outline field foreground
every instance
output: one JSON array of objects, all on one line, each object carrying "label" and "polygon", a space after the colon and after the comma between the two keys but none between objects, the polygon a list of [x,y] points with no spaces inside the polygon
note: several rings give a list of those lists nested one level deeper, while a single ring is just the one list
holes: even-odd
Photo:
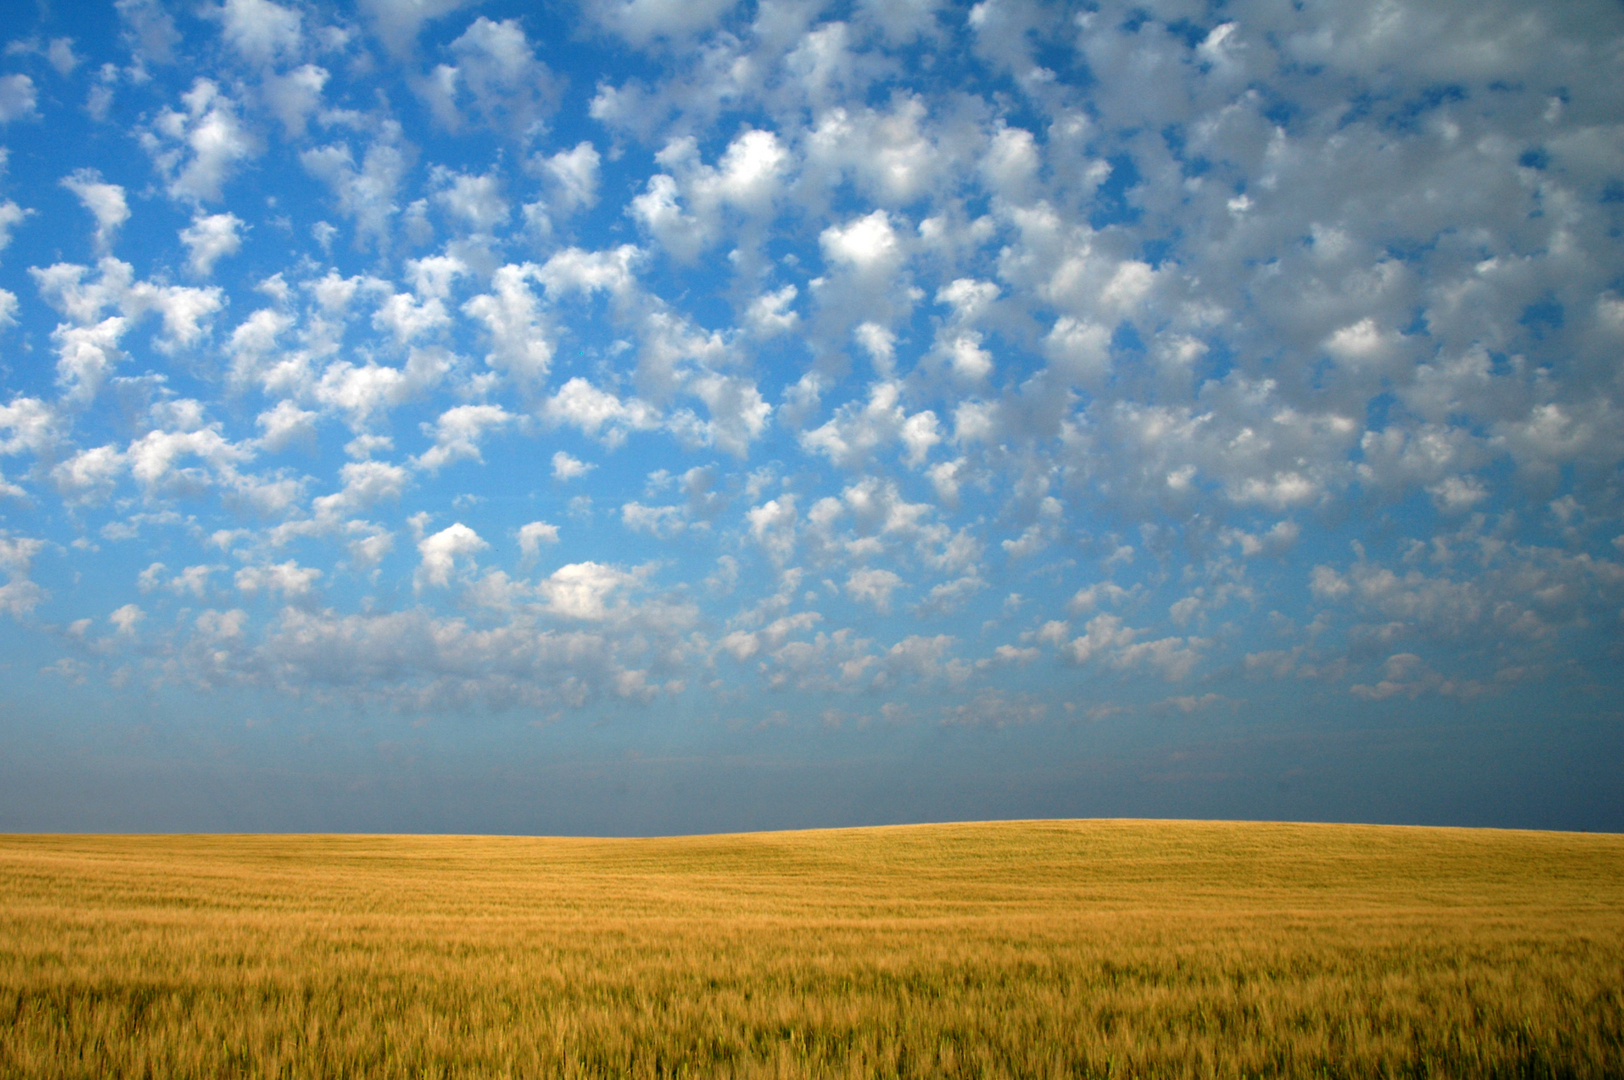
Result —
[{"label": "field foreground", "polygon": [[401,1076],[1624,1076],[1624,836],[1352,826],[1057,820],[644,840],[291,836],[171,837],[0,836],[0,1077]]}]

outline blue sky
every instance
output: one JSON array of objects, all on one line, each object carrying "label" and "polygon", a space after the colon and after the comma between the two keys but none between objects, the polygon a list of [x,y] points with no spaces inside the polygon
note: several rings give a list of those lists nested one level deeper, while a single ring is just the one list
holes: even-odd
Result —
[{"label": "blue sky", "polygon": [[51,3],[7,3],[0,79],[0,828],[669,832],[1010,816],[1223,816],[1624,829],[1624,376],[1624,9],[1610,3],[1144,4],[594,0],[537,5],[428,0]]}]

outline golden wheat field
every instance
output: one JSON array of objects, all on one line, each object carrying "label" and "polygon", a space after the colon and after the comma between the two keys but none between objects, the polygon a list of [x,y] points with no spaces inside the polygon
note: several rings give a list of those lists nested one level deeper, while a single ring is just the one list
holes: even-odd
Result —
[{"label": "golden wheat field", "polygon": [[1579,1076],[1624,1076],[1624,836],[1358,826],[1058,820],[633,840],[352,836],[0,836],[0,1074],[7,1077],[962,1076]]}]

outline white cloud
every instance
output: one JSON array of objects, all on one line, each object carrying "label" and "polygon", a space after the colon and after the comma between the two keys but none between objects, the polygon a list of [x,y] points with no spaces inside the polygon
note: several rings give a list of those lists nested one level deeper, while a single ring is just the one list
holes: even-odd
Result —
[{"label": "white cloud", "polygon": [[541,160],[540,165],[544,177],[548,183],[551,197],[549,207],[560,214],[568,215],[595,205],[598,199],[601,158],[597,150],[590,142],[582,141],[572,149],[563,151]]},{"label": "white cloud", "polygon": [[87,405],[96,395],[120,357],[118,344],[127,326],[127,319],[115,315],[93,326],[59,325],[52,335],[58,353],[57,381],[68,400]]},{"label": "white cloud", "polygon": [[601,699],[646,701],[653,667],[667,656],[685,657],[686,650],[676,637],[688,624],[674,611],[671,631],[643,641],[610,636],[596,623],[560,631],[539,629],[522,615],[489,628],[472,627],[465,619],[438,617],[424,610],[341,615],[330,611],[285,607],[260,646],[244,640],[211,643],[213,651],[229,657],[243,677],[290,694],[320,697],[337,692],[352,700],[379,701],[410,711],[525,708],[546,710],[579,709]]},{"label": "white cloud", "polygon": [[271,308],[260,308],[232,330],[226,349],[232,359],[231,378],[238,386],[259,381],[266,373],[266,365],[278,357],[277,345],[278,338],[294,326],[295,320],[289,313]]},{"label": "white cloud", "polygon": [[925,101],[916,94],[899,94],[886,111],[861,106],[835,105],[821,112],[814,130],[807,135],[808,170],[832,185],[848,175],[868,198],[884,207],[899,208],[952,181],[965,170],[973,145],[970,132],[933,130]]},{"label": "white cloud", "polygon": [[791,284],[772,292],[763,293],[751,302],[746,313],[746,321],[759,338],[768,338],[794,330],[799,322],[799,314],[790,307],[798,294],[797,287]]},{"label": "white cloud", "polygon": [[18,396],[0,407],[0,455],[11,455],[25,453],[41,454],[57,440],[62,421],[55,409],[41,399],[27,396]]},{"label": "white cloud", "polygon": [[889,613],[892,593],[904,583],[901,577],[888,569],[856,569],[849,575],[844,590],[854,599],[871,605],[882,614]]},{"label": "white cloud", "polygon": [[404,345],[418,338],[432,335],[450,325],[451,320],[440,297],[431,295],[425,298],[407,293],[394,293],[384,298],[373,315],[372,323],[375,328],[388,331],[397,344]]},{"label": "white cloud", "polygon": [[397,500],[409,479],[404,469],[389,463],[369,460],[347,463],[340,470],[344,486],[342,493],[347,504],[359,507],[371,506],[382,500]]},{"label": "white cloud", "polygon": [[605,619],[610,613],[607,603],[611,594],[635,584],[636,579],[632,575],[600,563],[589,561],[562,566],[538,585],[550,611],[568,618],[593,621]]},{"label": "white cloud", "polygon": [[[235,444],[221,434],[218,423],[206,427],[176,431],[152,431],[131,442],[126,452],[132,478],[150,495],[159,495],[171,490],[191,491],[231,476],[236,466],[253,458],[252,450],[245,445]],[[207,468],[200,468],[180,464],[193,458]]]},{"label": "white cloud", "polygon": [[239,119],[237,105],[213,80],[198,78],[190,91],[182,95],[182,110],[163,108],[140,140],[168,181],[168,195],[178,200],[196,203],[219,201],[224,182],[235,168],[257,152],[256,144]]},{"label": "white cloud", "polygon": [[458,522],[419,541],[420,564],[414,576],[414,588],[421,589],[428,586],[446,588],[461,559],[466,572],[471,572],[474,567],[473,556],[489,547],[474,530]]},{"label": "white cloud", "polygon": [[238,591],[247,595],[255,595],[261,593],[277,593],[289,601],[307,597],[324,573],[318,569],[299,566],[293,559],[282,563],[241,568],[234,576],[234,584]]},{"label": "white cloud", "polygon": [[475,0],[361,0],[360,6],[370,19],[374,31],[392,52],[400,53],[411,49],[424,23],[443,17],[468,5]]},{"label": "white cloud", "polygon": [[548,67],[537,58],[518,20],[494,21],[481,15],[448,48],[456,63],[438,65],[421,90],[441,123],[455,131],[465,121],[461,103],[466,95],[472,112],[485,124],[524,139],[539,134],[544,120],[551,114],[558,97],[557,82]]},{"label": "white cloud", "polygon": [[222,36],[248,61],[263,65],[278,59],[298,56],[302,41],[302,15],[296,10],[281,6],[268,0],[225,0],[218,12],[222,25]]},{"label": "white cloud", "polygon": [[0,125],[19,119],[28,119],[36,117],[37,94],[32,79],[24,74],[14,74],[0,77]]},{"label": "white cloud", "polygon": [[478,445],[488,432],[505,427],[514,417],[498,405],[462,405],[443,412],[433,425],[423,424],[424,432],[433,435],[434,445],[414,460],[418,467],[434,472],[453,462],[463,460],[482,461]]},{"label": "white cloud", "polygon": [[31,267],[29,271],[42,297],[53,307],[80,325],[95,323],[107,307],[120,306],[129,298],[133,281],[133,267],[112,257],[103,257],[98,265],[97,281],[83,281],[90,268],[78,264],[58,263],[43,269]]},{"label": "white cloud", "polygon": [[121,636],[129,637],[134,635],[139,624],[145,617],[145,612],[137,605],[130,602],[112,611],[108,616],[108,621],[114,625]]},{"label": "white cloud", "polygon": [[634,265],[641,260],[642,252],[635,245],[622,245],[616,249],[592,252],[573,247],[565,249],[551,256],[536,275],[553,299],[577,292],[588,294],[601,290],[619,295],[628,292],[635,284]]},{"label": "white cloud", "polygon": [[442,207],[450,218],[464,228],[479,233],[488,233],[508,222],[512,209],[502,194],[501,178],[494,173],[469,174],[436,167],[433,174],[436,190],[432,199]]},{"label": "white cloud", "polygon": [[[703,712],[770,715],[754,695],[778,689],[790,723],[816,723],[807,692],[854,695],[840,720],[1046,721],[1083,664],[1103,709],[1197,710],[1229,700],[1159,685],[1236,673],[1315,682],[1359,708],[1528,689],[1540,678],[1608,688],[1601,660],[1624,607],[1619,551],[1621,255],[1608,236],[1623,166],[1611,56],[1617,14],[1510,4],[1210,12],[1008,1],[856,0],[842,7],[614,0],[508,16],[451,0],[364,0],[349,18],[295,0],[210,0],[189,19],[161,0],[116,0],[124,42],[70,41],[20,23],[5,54],[31,75],[0,74],[0,120],[97,155],[40,174],[1,153],[0,246],[30,287],[0,291],[0,350],[16,374],[0,406],[0,500],[88,580],[107,558],[132,569],[90,610],[59,586],[48,612],[27,573],[3,604],[86,655],[78,676],[128,661],[121,678],[277,689],[311,702],[382,701],[419,713],[476,702],[564,710],[684,695]],[[158,559],[144,644],[100,621],[138,594],[137,571]],[[916,623],[900,641],[867,639],[817,610]],[[543,61],[557,51],[605,61],[568,95]],[[139,144],[94,136],[123,117]],[[942,65],[960,19],[966,48]]]},{"label": "white cloud", "polygon": [[0,252],[10,245],[12,237],[12,231],[33,213],[23,208],[13,201],[7,200],[0,203]]},{"label": "white cloud", "polygon": [[1096,386],[1110,371],[1110,331],[1098,323],[1077,320],[1069,316],[1061,316],[1044,340],[1045,352],[1066,383],[1087,386]]},{"label": "white cloud", "polygon": [[99,173],[91,169],[80,169],[61,181],[63,187],[71,190],[98,222],[94,241],[99,252],[110,250],[112,238],[130,216],[124,190],[121,186],[104,182]]},{"label": "white cloud", "polygon": [[648,181],[645,192],[633,199],[629,207],[632,214],[670,255],[682,262],[693,262],[708,243],[704,223],[683,209],[679,202],[679,188],[676,180],[667,174],[657,174]]},{"label": "white cloud", "polygon": [[144,594],[161,588],[177,596],[189,597],[195,600],[205,599],[210,591],[210,579],[213,574],[226,568],[216,565],[201,564],[188,566],[166,579],[167,569],[163,563],[152,563],[138,577],[138,586]]},{"label": "white cloud", "polygon": [[365,152],[360,168],[356,167],[350,146],[339,143],[303,150],[300,155],[301,164],[311,174],[326,183],[337,198],[340,211],[355,220],[357,231],[377,245],[383,246],[388,239],[391,220],[400,209],[395,201],[408,166],[408,154],[401,146],[402,136],[399,124],[393,121],[384,121]]},{"label": "white cloud", "polygon": [[552,423],[576,427],[589,437],[600,438],[606,445],[615,446],[623,442],[629,432],[655,428],[659,422],[658,414],[649,405],[635,398],[624,400],[613,394],[595,387],[585,379],[577,377],[567,381],[543,406],[542,415]]},{"label": "white cloud", "polygon": [[301,408],[291,400],[281,400],[272,408],[259,414],[256,421],[263,432],[262,441],[266,448],[278,453],[294,443],[305,443],[313,448],[318,414]]},{"label": "white cloud", "polygon": [[593,464],[584,462],[564,451],[556,451],[551,458],[553,478],[561,482],[566,482],[586,474],[597,466]]},{"label": "white cloud", "polygon": [[796,537],[797,514],[794,495],[786,494],[749,510],[746,515],[751,536],[776,563],[785,563],[793,554]]},{"label": "white cloud", "polygon": [[633,500],[621,506],[621,520],[627,531],[644,533],[659,538],[668,538],[686,530],[687,524],[683,508],[675,505],[649,506]]},{"label": "white cloud", "polygon": [[894,272],[902,257],[901,246],[888,214],[883,210],[876,210],[866,216],[853,220],[842,226],[828,226],[819,237],[826,260],[853,268],[862,278],[877,279]]},{"label": "white cloud", "polygon": [[[808,283],[820,310],[819,329],[828,328],[838,340],[868,323],[883,329],[906,314],[923,294],[911,286],[911,278],[905,271],[909,253],[907,237],[899,228],[903,221],[882,208],[825,228],[819,234],[819,246],[827,272]],[[869,331],[866,340],[878,345],[880,340]]]},{"label": "white cloud", "polygon": [[936,36],[938,11],[943,7],[943,0],[860,0],[856,6],[862,16],[873,21],[880,29],[888,43],[905,44],[921,36],[932,37]]},{"label": "white cloud", "polygon": [[526,282],[535,278],[539,268],[527,263],[501,266],[493,276],[491,292],[474,297],[464,304],[463,311],[483,324],[491,338],[493,349],[487,356],[487,363],[493,368],[507,372],[521,386],[537,385],[546,377],[556,348],[545,328],[538,300]]},{"label": "white cloud", "polygon": [[707,421],[692,420],[680,413],[672,417],[671,426],[680,438],[686,435],[699,445],[712,446],[741,459],[748,455],[750,444],[765,431],[772,407],[763,400],[754,382],[734,376],[707,374],[693,379],[687,388],[706,405],[711,418]]},{"label": "white cloud", "polygon": [[1490,490],[1479,477],[1451,475],[1445,477],[1437,483],[1427,487],[1426,491],[1433,496],[1434,504],[1442,511],[1453,514],[1470,510],[1490,497]]},{"label": "white cloud", "polygon": [[526,559],[534,559],[538,557],[542,543],[551,545],[559,543],[558,526],[539,521],[534,521],[521,526],[517,534],[520,549]]},{"label": "white cloud", "polygon": [[238,253],[242,245],[239,231],[245,223],[233,213],[195,216],[191,225],[181,232],[180,237],[190,252],[189,264],[195,275],[206,278],[212,273],[214,265],[220,258]]},{"label": "white cloud", "polygon": [[100,502],[110,497],[117,482],[127,468],[126,457],[115,445],[108,445],[82,450],[54,466],[51,471],[51,480],[64,499],[72,503]]},{"label": "white cloud", "polygon": [[157,312],[161,318],[163,331],[156,343],[161,350],[170,352],[196,344],[207,334],[210,317],[224,307],[224,292],[218,288],[193,288],[177,286],[145,286],[136,293],[137,303]]},{"label": "white cloud", "polygon": [[51,39],[42,53],[59,75],[66,77],[72,73],[82,60],[73,50],[73,39],[68,37],[59,37]]},{"label": "white cloud", "polygon": [[737,0],[592,0],[588,8],[599,22],[634,45],[646,46],[656,39],[682,37],[701,31],[715,24],[718,19],[736,5]]},{"label": "white cloud", "polygon": [[411,476],[405,468],[388,462],[365,460],[346,463],[338,474],[342,485],[339,491],[312,499],[310,520],[285,522],[272,536],[273,542],[280,543],[301,536],[352,535],[358,537],[351,543],[351,556],[364,566],[373,564],[393,547],[393,540],[387,531],[368,523],[346,520],[348,516],[386,502],[397,502],[411,484]]},{"label": "white cloud", "polygon": [[444,376],[451,361],[439,350],[413,348],[409,353],[406,366],[400,367],[370,363],[358,366],[347,361],[336,361],[326,368],[312,390],[316,400],[323,404],[347,412],[349,425],[359,431],[381,415],[435,386]]},{"label": "white cloud", "polygon": [[406,275],[411,281],[414,290],[421,299],[447,300],[456,280],[469,274],[469,265],[456,255],[437,255],[409,260],[405,263]]},{"label": "white cloud", "polygon": [[690,137],[674,140],[656,155],[656,162],[669,171],[651,177],[646,191],[631,201],[629,210],[674,258],[688,263],[723,236],[731,214],[757,220],[770,212],[784,185],[790,165],[790,154],[772,131],[748,129],[733,139],[715,167],[706,165],[700,159],[696,141]]},{"label": "white cloud", "polygon": [[845,467],[865,467],[878,449],[892,442],[901,442],[906,448],[904,458],[908,464],[916,467],[923,463],[932,447],[941,441],[935,414],[927,409],[909,416],[900,403],[903,385],[892,380],[871,384],[867,402],[860,405],[854,401],[841,406],[830,420],[818,428],[802,433],[800,441],[807,450],[823,454],[833,463]]},{"label": "white cloud", "polygon": [[7,583],[0,587],[0,611],[17,618],[27,615],[47,598],[47,594],[29,576],[35,556],[46,547],[45,541],[37,538],[14,536],[4,530],[0,530],[0,566],[7,574]]},{"label": "white cloud", "polygon": [[1084,664],[1107,651],[1128,646],[1136,635],[1136,631],[1123,625],[1121,618],[1111,615],[1098,615],[1086,624],[1084,634],[1073,639],[1062,647],[1061,652],[1076,664]]},{"label": "white cloud", "polygon": [[1194,638],[1169,637],[1158,640],[1121,645],[1111,659],[1112,665],[1120,669],[1129,669],[1142,665],[1153,668],[1168,682],[1177,682],[1187,678],[1200,658],[1199,648],[1202,642]]},{"label": "white cloud", "polygon": [[286,133],[293,138],[303,139],[309,119],[320,111],[322,104],[322,94],[331,76],[328,70],[311,62],[285,72],[267,72],[262,79],[261,89],[265,102],[281,122]]},{"label": "white cloud", "polygon": [[115,0],[115,7],[124,26],[124,37],[139,59],[167,65],[173,60],[173,50],[181,38],[170,15],[163,7],[161,0]]}]

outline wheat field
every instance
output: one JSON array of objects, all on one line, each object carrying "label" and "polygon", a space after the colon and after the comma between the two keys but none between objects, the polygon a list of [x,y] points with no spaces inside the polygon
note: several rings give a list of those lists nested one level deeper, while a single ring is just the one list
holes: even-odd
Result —
[{"label": "wheat field", "polygon": [[1113,821],[1048,821],[626,840],[387,836],[0,836],[0,1076],[33,1077],[1326,1076],[1613,1077],[1624,1075],[1624,836],[1357,826]]}]

